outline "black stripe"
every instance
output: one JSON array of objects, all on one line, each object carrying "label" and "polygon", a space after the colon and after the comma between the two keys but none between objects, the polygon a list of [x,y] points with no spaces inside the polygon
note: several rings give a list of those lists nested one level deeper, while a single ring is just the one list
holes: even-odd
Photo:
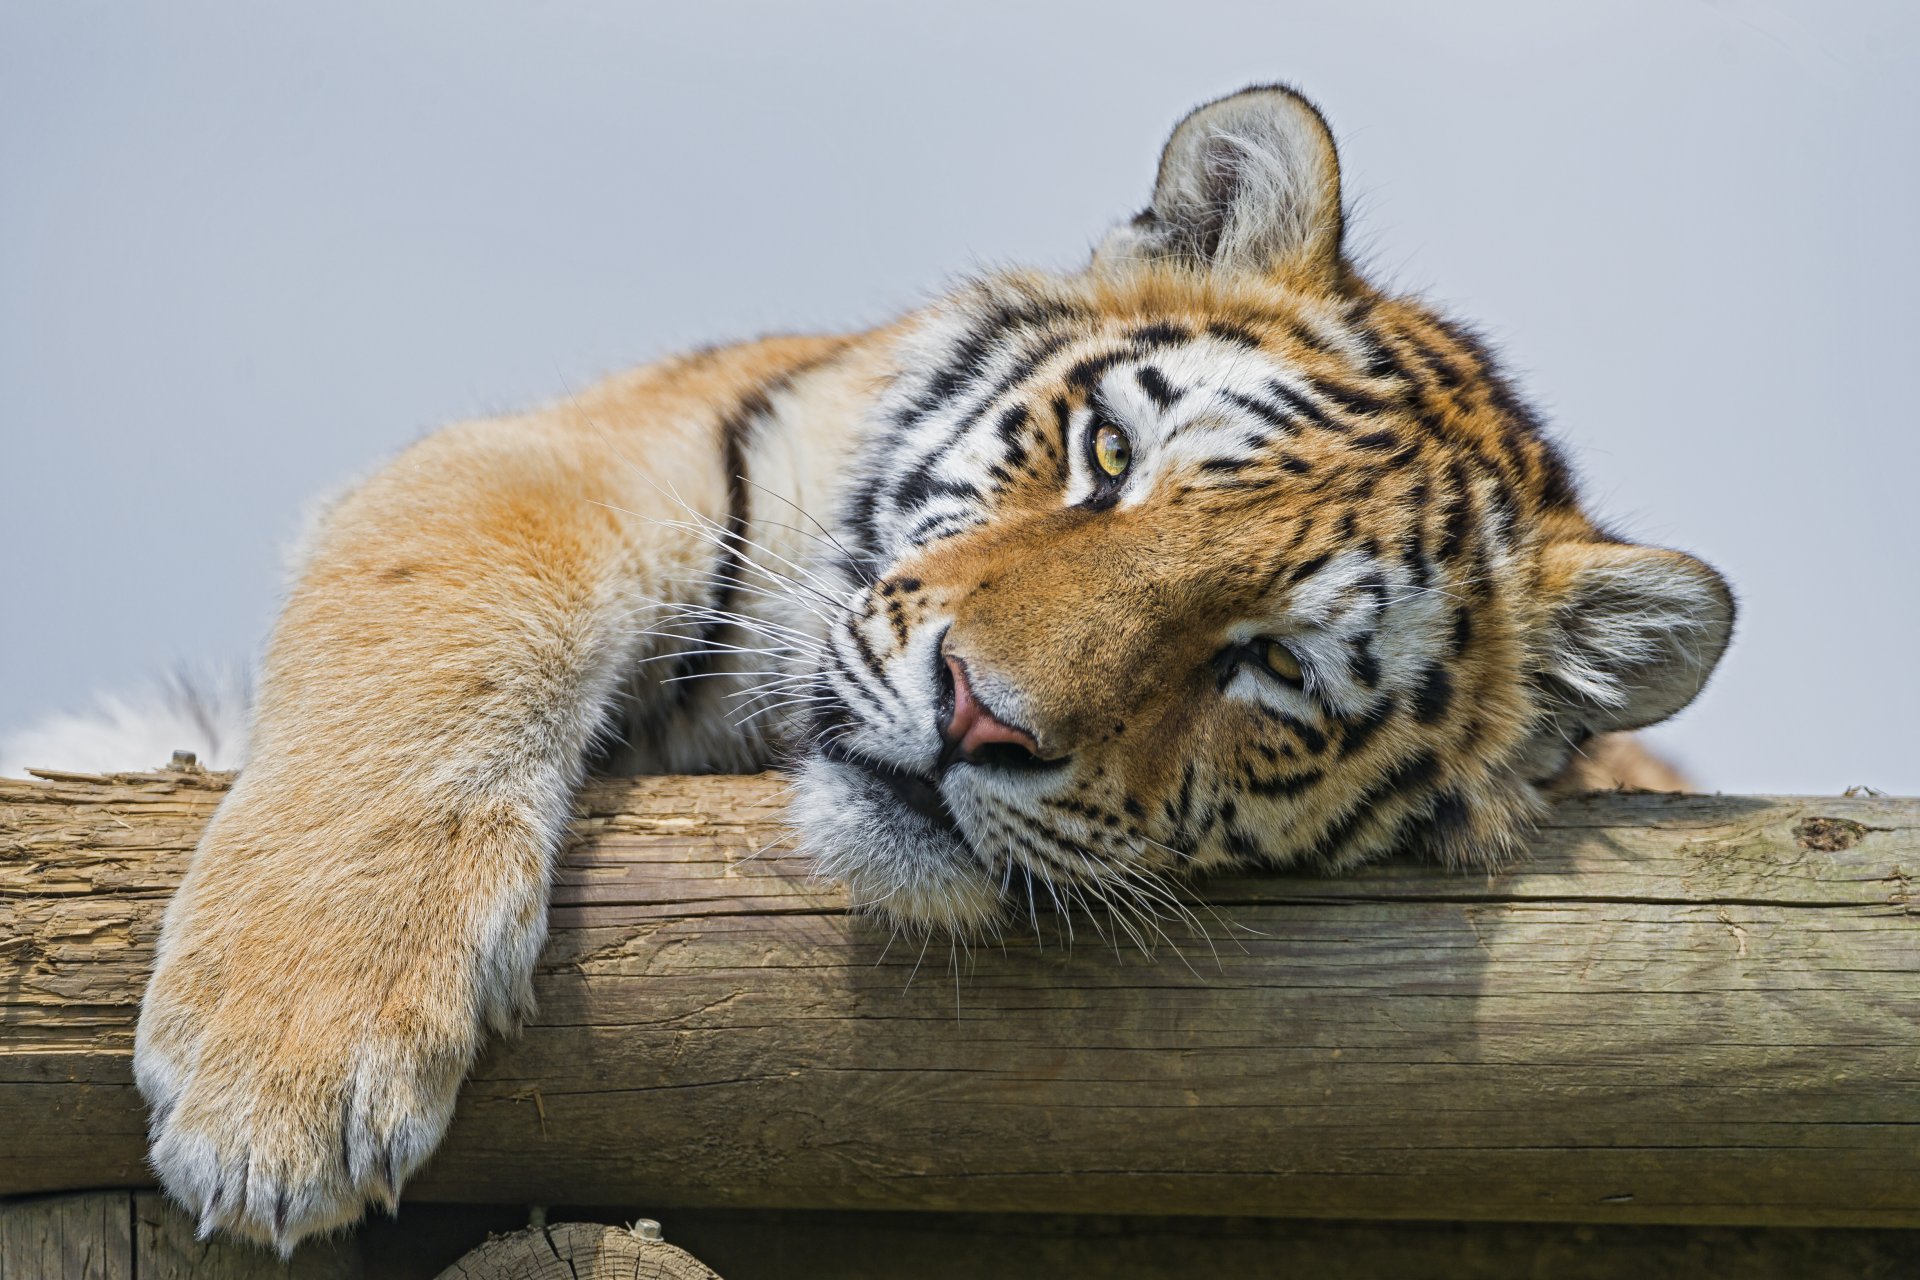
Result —
[{"label": "black stripe", "polygon": [[1542,471],[1542,505],[1550,510],[1574,506],[1577,500],[1575,489],[1569,466],[1563,454],[1550,442],[1541,440],[1540,464]]},{"label": "black stripe", "polygon": [[1404,372],[1387,347],[1368,332],[1363,331],[1362,342],[1367,354],[1364,371],[1369,377],[1380,379],[1391,377],[1404,378]]},{"label": "black stripe", "polygon": [[1431,725],[1443,719],[1450,705],[1453,689],[1451,676],[1443,665],[1436,663],[1428,666],[1423,673],[1420,683],[1413,696],[1413,708],[1416,717],[1421,723]]},{"label": "black stripe", "polygon": [[977,487],[968,482],[952,480],[932,474],[936,463],[930,460],[915,468],[896,488],[890,504],[895,512],[904,516],[918,511],[938,497],[953,497],[971,501],[981,496]]},{"label": "black stripe", "polygon": [[864,633],[864,628],[856,624],[849,624],[846,630],[853,640],[856,652],[862,663],[883,688],[888,686],[884,664],[872,648]]},{"label": "black stripe", "polygon": [[1225,847],[1230,855],[1244,859],[1265,859],[1267,855],[1259,843],[1236,827],[1228,826],[1225,835]]},{"label": "black stripe", "polygon": [[1083,392],[1091,392],[1096,386],[1101,376],[1110,369],[1127,357],[1128,353],[1121,351],[1110,351],[1094,356],[1084,358],[1069,368],[1065,376],[1068,384]]},{"label": "black stripe", "polygon": [[1227,321],[1215,320],[1206,325],[1206,333],[1216,339],[1256,350],[1263,346],[1261,339],[1250,329],[1242,325]]},{"label": "black stripe", "polygon": [[1371,634],[1353,637],[1348,643],[1353,657],[1353,673],[1358,681],[1369,689],[1377,689],[1381,674],[1380,665],[1371,647]]},{"label": "black stripe", "polygon": [[1284,431],[1292,431],[1298,428],[1298,421],[1281,406],[1236,392],[1228,391],[1226,396],[1229,400],[1259,417],[1271,425]]},{"label": "black stripe", "polygon": [[[879,681],[879,692],[875,691],[859,667],[848,661],[842,649],[839,637],[840,628],[828,627],[826,634],[829,654],[838,670],[870,701],[877,712],[886,709],[890,701],[890,690],[885,681],[883,672],[874,672]],[[856,641],[859,640],[857,628],[848,627],[854,634]],[[861,662],[865,663],[869,660],[863,656]]]},{"label": "black stripe", "polygon": [[1316,384],[1316,390],[1321,396],[1340,408],[1357,416],[1371,416],[1389,407],[1392,402],[1382,397],[1357,389],[1326,381],[1321,381]]},{"label": "black stripe", "polygon": [[1296,319],[1288,323],[1287,330],[1290,337],[1298,344],[1310,350],[1325,355],[1333,352],[1335,348],[1324,335],[1303,321]]},{"label": "black stripe", "polygon": [[1401,798],[1426,786],[1439,772],[1439,762],[1435,754],[1424,752],[1399,763],[1369,795],[1374,806],[1390,799]]},{"label": "black stripe", "polygon": [[924,518],[909,531],[903,540],[906,545],[917,546],[932,540],[936,531],[943,537],[967,528],[970,514],[945,511]]},{"label": "black stripe", "polygon": [[[843,358],[853,345],[845,340],[770,377],[744,393],[719,424],[721,459],[727,497],[727,513],[721,538],[721,554],[714,566],[709,606],[715,613],[732,612],[746,561],[746,538],[749,522],[750,487],[747,458],[759,428],[773,416],[771,397],[794,386],[798,380]],[[699,647],[675,665],[679,676],[698,677],[712,670],[717,655],[712,651],[729,625],[716,619],[705,624],[695,642]],[[675,680],[666,714],[680,710],[699,687],[696,677]]]},{"label": "black stripe", "polygon": [[1340,755],[1352,755],[1365,747],[1394,712],[1397,705],[1395,699],[1390,695],[1359,717],[1341,721]]},{"label": "black stripe", "polygon": [[1025,426],[1028,420],[1028,411],[1024,405],[1015,404],[1002,413],[996,423],[996,430],[1000,437],[1010,445],[1017,442],[1021,428]]},{"label": "black stripe", "polygon": [[1427,379],[1445,391],[1452,391],[1464,385],[1467,379],[1443,353],[1412,332],[1404,331],[1397,335],[1403,343],[1410,347],[1427,375]]},{"label": "black stripe", "polygon": [[1182,780],[1176,801],[1167,804],[1176,826],[1185,829],[1191,810],[1193,784],[1195,780],[1196,766],[1189,760],[1183,771]]},{"label": "black stripe", "polygon": [[1333,420],[1316,404],[1278,380],[1268,380],[1267,389],[1290,414],[1308,421],[1324,429],[1335,430],[1344,429],[1343,425]]},{"label": "black stripe", "polygon": [[1418,844],[1426,853],[1450,860],[1465,856],[1471,852],[1465,841],[1471,831],[1471,811],[1465,798],[1459,791],[1449,790],[1441,793],[1433,800],[1430,811],[1418,835]]},{"label": "black stripe", "polygon": [[1452,652],[1457,656],[1465,651],[1471,639],[1473,623],[1470,611],[1464,607],[1456,611],[1451,639]]},{"label": "black stripe", "polygon": [[[1402,762],[1378,785],[1364,794],[1315,840],[1310,856],[1321,861],[1331,862],[1350,845],[1365,823],[1379,813],[1383,806],[1428,783],[1439,771],[1438,761],[1431,753],[1424,753]],[[1404,811],[1389,818],[1388,842],[1411,814]]]},{"label": "black stripe", "polygon": [[1458,558],[1465,545],[1471,530],[1471,494],[1469,478],[1463,464],[1457,458],[1450,466],[1451,491],[1448,496],[1443,519],[1443,540],[1437,556],[1445,564]]},{"label": "black stripe", "polygon": [[879,499],[884,485],[879,476],[869,476],[854,487],[848,500],[841,523],[847,528],[850,540],[867,562],[871,562],[879,555],[877,519]]},{"label": "black stripe", "polygon": [[1327,564],[1330,558],[1330,553],[1321,553],[1302,562],[1292,570],[1289,580],[1289,585],[1296,584],[1317,572]]},{"label": "black stripe", "polygon": [[1257,794],[1273,797],[1286,797],[1295,795],[1319,783],[1325,777],[1320,770],[1310,770],[1303,773],[1265,778],[1250,779],[1248,783],[1250,790]]},{"label": "black stripe", "polygon": [[[721,454],[728,508],[720,543],[721,553],[714,566],[708,607],[716,613],[731,613],[745,564],[745,546],[750,500],[746,458],[757,427],[772,414],[770,395],[791,385],[794,375],[821,362],[816,360],[767,380],[745,393],[719,425]],[[678,712],[699,688],[699,679],[713,670],[717,655],[714,651],[729,624],[716,618],[704,624],[684,662],[677,663],[668,712]]]},{"label": "black stripe", "polygon": [[1142,347],[1162,347],[1176,345],[1192,340],[1192,331],[1185,326],[1171,321],[1158,321],[1137,328],[1128,335],[1131,340]]},{"label": "black stripe", "polygon": [[1180,397],[1181,393],[1174,390],[1158,369],[1152,366],[1142,366],[1136,372],[1136,378],[1141,388],[1160,409],[1164,410],[1172,406]]},{"label": "black stripe", "polygon": [[1417,531],[1410,530],[1402,539],[1399,548],[1400,559],[1409,569],[1412,585],[1416,591],[1425,591],[1431,584],[1433,575],[1431,564],[1420,545]]},{"label": "black stripe", "polygon": [[1325,735],[1315,726],[1291,716],[1282,715],[1280,719],[1282,724],[1299,738],[1301,744],[1308,754],[1317,755],[1325,750],[1327,743]]}]

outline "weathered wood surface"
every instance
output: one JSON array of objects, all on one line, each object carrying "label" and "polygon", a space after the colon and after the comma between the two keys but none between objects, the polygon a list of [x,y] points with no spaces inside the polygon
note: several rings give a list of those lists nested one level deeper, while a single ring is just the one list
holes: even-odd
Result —
[{"label": "weathered wood surface", "polygon": [[[1400,864],[1339,881],[1276,874],[1201,885],[1214,946],[1192,939],[1154,961],[1101,944],[1083,918],[1072,949],[1058,945],[1055,922],[961,956],[887,938],[780,845],[778,783],[768,778],[665,778],[594,785],[558,889],[535,1026],[488,1054],[466,1091],[448,1143],[408,1193],[427,1200],[1753,1224],[1920,1225],[1920,932],[1908,880],[1920,867],[1920,802],[1874,798],[1585,797],[1561,805],[1526,866],[1490,880]],[[143,1183],[141,1111],[127,1072],[135,1007],[162,903],[223,783],[189,774],[0,785],[0,1193]]]},{"label": "weathered wood surface", "polygon": [[358,1249],[334,1240],[313,1242],[288,1262],[253,1244],[198,1240],[192,1220],[156,1192],[116,1191],[41,1198],[0,1203],[0,1280],[367,1280]]},{"label": "weathered wood surface", "polygon": [[650,1223],[657,1233],[650,1239],[628,1228],[593,1223],[573,1222],[529,1228],[488,1241],[441,1272],[437,1280],[722,1280],[710,1268],[678,1247],[664,1242],[657,1234],[658,1223]]},{"label": "weathered wood surface", "polygon": [[[1455,1280],[1617,1280],[1621,1277],[1737,1277],[1741,1280],[1909,1280],[1920,1273],[1920,1232],[1846,1228],[1696,1227],[1526,1223],[1332,1221],[1307,1219],[658,1209],[668,1240],[729,1280],[1054,1280],[1064,1277],[1112,1276],[1138,1280],[1310,1275],[1318,1280],[1442,1276]],[[397,1220],[377,1214],[356,1231],[304,1242],[288,1265],[260,1246],[223,1240],[195,1241],[192,1220],[156,1193],[117,1191],[0,1202],[0,1280],[421,1280],[454,1268],[490,1237],[527,1239],[528,1207],[408,1203]],[[528,1273],[578,1243],[624,1243],[600,1223],[630,1224],[632,1209],[548,1212],[551,1248],[529,1260]]]}]

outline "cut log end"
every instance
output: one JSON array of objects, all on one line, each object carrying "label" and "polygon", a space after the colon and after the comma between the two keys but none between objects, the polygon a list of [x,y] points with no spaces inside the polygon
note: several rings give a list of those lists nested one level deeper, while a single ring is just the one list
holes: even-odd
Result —
[{"label": "cut log end", "polygon": [[437,1280],[720,1280],[720,1276],[684,1250],[643,1233],[644,1223],[625,1228],[591,1223],[566,1223],[534,1227],[490,1240],[441,1272]]}]

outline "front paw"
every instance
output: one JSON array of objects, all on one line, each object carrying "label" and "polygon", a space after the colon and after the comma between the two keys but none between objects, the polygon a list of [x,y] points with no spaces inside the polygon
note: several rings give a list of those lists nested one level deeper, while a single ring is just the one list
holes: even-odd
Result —
[{"label": "front paw", "polygon": [[198,1216],[203,1235],[221,1229],[289,1251],[300,1238],[357,1220],[370,1202],[393,1206],[403,1183],[431,1155],[451,1119],[457,1091],[487,1029],[509,1030],[530,1006],[532,965],[544,936],[544,839],[517,806],[467,804],[457,811],[396,791],[320,813],[284,802],[299,789],[255,766],[254,793],[244,778],[211,824],[167,913],[139,1022],[134,1055],[135,1078],[150,1107],[151,1163],[164,1188]]},{"label": "front paw", "polygon": [[468,1018],[376,983],[316,983],[311,975],[288,975],[285,984],[220,984],[188,960],[158,970],[142,1012],[134,1066],[139,1087],[151,1106],[152,1164],[164,1187],[199,1217],[202,1236],[220,1228],[289,1251],[300,1238],[357,1220],[369,1202],[393,1207],[403,1181],[429,1156],[444,1132],[476,1041]]}]

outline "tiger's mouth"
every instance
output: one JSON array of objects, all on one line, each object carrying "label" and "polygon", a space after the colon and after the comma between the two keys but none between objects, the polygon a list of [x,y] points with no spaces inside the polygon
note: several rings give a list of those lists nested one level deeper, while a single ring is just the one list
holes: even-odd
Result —
[{"label": "tiger's mouth", "polygon": [[959,838],[964,837],[939,787],[937,778],[914,773],[878,760],[837,743],[830,743],[820,750],[823,758],[858,770],[882,784],[904,806],[924,818],[938,830]]}]

